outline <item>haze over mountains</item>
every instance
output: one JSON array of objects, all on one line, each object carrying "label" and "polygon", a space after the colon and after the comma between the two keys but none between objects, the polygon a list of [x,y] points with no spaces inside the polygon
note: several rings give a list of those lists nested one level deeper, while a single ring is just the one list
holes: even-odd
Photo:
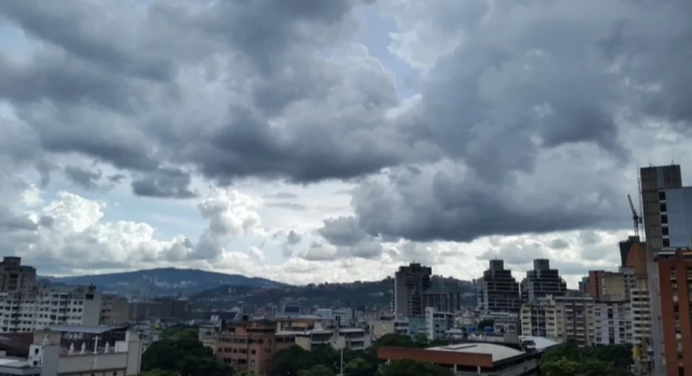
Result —
[{"label": "haze over mountains", "polygon": [[152,269],[115,273],[59,277],[44,276],[38,277],[54,284],[79,285],[92,284],[104,292],[114,292],[127,295],[171,295],[188,294],[226,285],[231,286],[245,286],[270,288],[288,286],[287,284],[263,278],[251,277],[235,274],[227,274],[194,269],[167,268]]}]

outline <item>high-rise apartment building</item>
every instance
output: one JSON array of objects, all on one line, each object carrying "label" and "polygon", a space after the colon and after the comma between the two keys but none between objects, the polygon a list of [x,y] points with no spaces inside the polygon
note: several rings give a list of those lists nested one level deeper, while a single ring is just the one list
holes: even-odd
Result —
[{"label": "high-rise apartment building", "polygon": [[51,288],[35,287],[21,292],[5,293],[0,293],[0,332],[33,332],[51,325],[59,324],[96,326],[100,323],[102,304],[101,297],[94,286]]},{"label": "high-rise apartment building", "polygon": [[547,296],[525,304],[522,307],[520,315],[522,334],[527,335],[537,335],[563,342],[573,342],[579,346],[590,346],[595,343],[594,308],[593,298],[588,296],[561,296],[555,297]]},{"label": "high-rise apartment building", "polygon": [[566,282],[561,278],[557,269],[550,269],[549,259],[537,259],[533,261],[533,270],[527,271],[526,277],[521,283],[521,293],[523,302],[531,302],[548,295],[555,296],[561,296],[565,295],[567,288]]},{"label": "high-rise apartment building", "polygon": [[18,292],[29,289],[35,286],[36,280],[36,269],[30,266],[25,265],[21,265],[21,257],[5,256],[0,263],[0,292]]},{"label": "high-rise apartment building", "polygon": [[683,375],[688,376],[692,375],[692,250],[663,250],[657,255],[660,286],[660,299],[662,322],[664,364],[666,375]]},{"label": "high-rise apartment building", "polygon": [[628,344],[632,343],[633,339],[632,324],[632,316],[629,301],[605,301],[594,303],[593,309],[594,319],[594,340],[596,345],[605,345]]},{"label": "high-rise apartment building", "polygon": [[395,273],[393,297],[394,297],[394,310],[395,314],[406,317],[423,315],[425,311],[423,303],[423,294],[431,288],[431,284],[432,268],[413,263],[407,266],[403,266]]},{"label": "high-rise apartment building", "polygon": [[503,260],[496,260],[490,260],[489,269],[483,272],[483,276],[476,281],[477,290],[478,308],[484,312],[511,312],[518,313],[521,309],[521,298],[519,289],[519,285],[513,276],[510,270],[504,269],[504,264]]},{"label": "high-rise apartment building", "polygon": [[[690,238],[684,239],[678,235],[685,232],[679,230],[686,227],[686,223],[683,218],[668,215],[668,209],[674,209],[675,205],[668,201],[668,196],[678,196],[668,191],[675,190],[680,190],[682,186],[681,170],[679,165],[671,165],[667,166],[654,166],[641,168],[640,172],[641,186],[641,195],[643,206],[643,218],[646,243],[648,289],[650,297],[651,330],[650,345],[652,354],[651,359],[651,372],[656,375],[665,375],[665,368],[663,364],[663,341],[661,303],[659,299],[655,299],[661,295],[656,257],[665,248],[670,248],[673,243],[682,242],[678,246],[684,246],[689,243]],[[675,232],[676,236],[671,239],[671,234]]]}]

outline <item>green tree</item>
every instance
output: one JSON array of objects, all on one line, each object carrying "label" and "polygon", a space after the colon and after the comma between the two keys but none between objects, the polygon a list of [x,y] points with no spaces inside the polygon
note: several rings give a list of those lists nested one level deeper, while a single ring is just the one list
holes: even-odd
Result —
[{"label": "green tree", "polygon": [[579,348],[573,344],[567,344],[547,352],[542,356],[540,368],[543,375],[548,376],[623,376],[628,374],[628,368],[631,363],[632,365],[631,350],[628,346],[617,345],[613,346],[602,346],[586,348]]},{"label": "green tree", "polygon": [[371,362],[367,360],[363,357],[356,357],[345,364],[344,369],[344,374],[347,376],[370,376],[374,375],[377,369],[377,361]]},{"label": "green tree", "polygon": [[318,364],[311,367],[309,369],[301,370],[298,372],[297,376],[334,376],[334,372],[329,368],[327,366]]},{"label": "green tree", "polygon": [[381,366],[376,376],[452,376],[454,375],[452,371],[430,363],[418,362],[411,360],[400,360],[396,361],[393,361],[386,365]]},{"label": "green tree", "polygon": [[[197,339],[183,338],[178,340],[166,339],[155,342],[145,351],[142,357],[142,371],[146,372],[157,370],[174,373],[175,375],[186,376],[231,376],[234,372],[232,368],[226,364],[218,361],[210,348],[204,346]],[[158,376],[167,376],[165,375],[155,375]]]},{"label": "green tree", "polygon": [[428,346],[430,341],[429,340],[428,335],[424,333],[419,333],[415,335],[414,341],[417,347],[426,347]]},{"label": "green tree", "polygon": [[177,376],[176,372],[162,370],[160,369],[156,369],[152,370],[139,373],[138,376]]}]

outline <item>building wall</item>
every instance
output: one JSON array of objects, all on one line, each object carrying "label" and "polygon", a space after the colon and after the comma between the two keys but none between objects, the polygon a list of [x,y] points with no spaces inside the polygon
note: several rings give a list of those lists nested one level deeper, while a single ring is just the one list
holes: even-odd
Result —
[{"label": "building wall", "polygon": [[129,303],[126,298],[114,295],[102,295],[102,302],[100,323],[104,325],[117,324],[123,324],[129,322]]},{"label": "building wall", "polygon": [[0,293],[0,332],[33,332],[50,325],[62,324],[73,325],[98,325],[101,311],[101,296],[93,286],[50,288],[36,287],[22,292],[10,293]]},{"label": "building wall", "polygon": [[281,349],[289,347],[295,343],[291,337],[290,342],[285,340],[288,337],[282,336],[279,344],[274,326],[270,327],[264,325],[260,322],[245,322],[239,326],[231,328],[229,331],[220,333],[216,346],[216,355],[218,359],[230,365],[238,372],[248,372],[260,375],[265,375],[271,367],[271,360],[276,352]]},{"label": "building wall", "polygon": [[[682,187],[681,169],[679,165],[672,165],[668,166],[653,166],[640,169],[641,193],[643,212],[643,218],[646,242],[648,289],[652,297],[660,296],[660,290],[658,272],[658,267],[655,260],[658,254],[664,247],[663,228],[670,224],[667,216],[661,214],[662,204],[666,204],[665,190],[678,188]],[[657,375],[665,373],[663,365],[663,342],[660,299],[650,299],[651,323],[650,347],[653,355],[651,360],[652,366],[652,373]]]},{"label": "building wall", "polygon": [[595,303],[593,308],[594,318],[594,335],[595,344],[604,345],[611,345],[632,343],[632,318],[629,300],[619,302],[603,302]]},{"label": "building wall", "polygon": [[21,257],[5,256],[0,263],[0,292],[20,292],[34,287],[36,280],[36,269],[30,266],[21,265]]},{"label": "building wall", "polygon": [[589,297],[555,297],[549,296],[527,304],[522,307],[521,320],[522,334],[542,336],[562,342],[573,341],[580,346],[590,346],[595,342],[594,335],[594,320],[593,299]]},{"label": "building wall", "polygon": [[692,375],[692,316],[691,312],[692,306],[690,299],[692,299],[692,251],[661,252],[658,257],[658,264],[660,283],[660,291],[661,317],[666,374],[671,375]]},{"label": "building wall", "polygon": [[593,270],[589,271],[588,282],[586,292],[594,298],[594,300],[599,301],[602,299],[602,290],[603,292],[602,284],[602,280],[606,273],[605,271],[601,270]]}]

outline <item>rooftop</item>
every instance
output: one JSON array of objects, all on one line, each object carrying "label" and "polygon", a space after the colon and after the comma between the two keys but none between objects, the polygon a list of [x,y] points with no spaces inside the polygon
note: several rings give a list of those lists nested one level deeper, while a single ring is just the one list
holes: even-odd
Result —
[{"label": "rooftop", "polygon": [[29,363],[27,359],[8,357],[4,357],[0,358],[0,366],[5,367],[20,368],[24,368],[29,367]]},{"label": "rooftop", "polygon": [[425,350],[465,353],[482,354],[487,354],[492,356],[492,361],[495,362],[520,355],[524,354],[523,352],[506,346],[490,343],[465,343],[463,344],[459,344],[429,348]]},{"label": "rooftop", "polygon": [[127,329],[127,326],[93,326],[71,325],[53,325],[48,327],[49,331],[68,333],[77,333],[98,334],[102,334],[110,331]]}]

